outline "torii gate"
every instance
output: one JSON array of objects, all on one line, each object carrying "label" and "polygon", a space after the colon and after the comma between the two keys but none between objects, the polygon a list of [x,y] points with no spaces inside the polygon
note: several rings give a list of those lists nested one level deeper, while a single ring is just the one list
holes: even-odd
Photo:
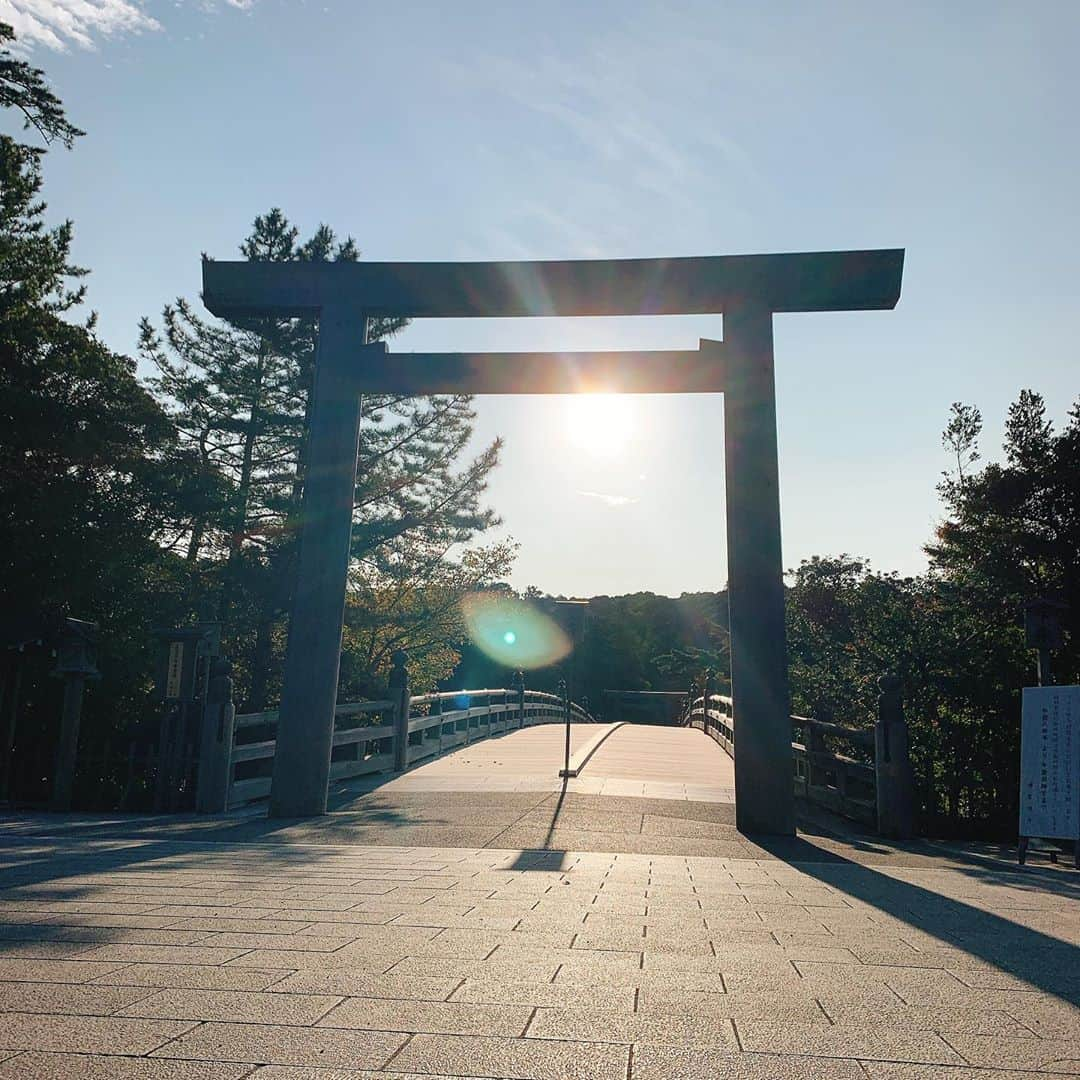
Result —
[{"label": "torii gate", "polygon": [[[736,816],[739,831],[790,835],[795,831],[778,478],[772,316],[777,312],[893,309],[900,296],[904,251],[888,250],[628,260],[444,263],[203,262],[203,301],[215,316],[315,316],[319,325],[297,583],[290,625],[269,812],[276,818],[318,815],[326,809],[348,567],[362,393],[391,392],[420,396],[441,393],[570,393],[582,390],[723,393],[732,682],[737,729]],[[723,313],[723,342],[700,340],[699,350],[603,353],[389,353],[384,342],[364,344],[370,317],[395,316],[430,318],[706,314]]]}]

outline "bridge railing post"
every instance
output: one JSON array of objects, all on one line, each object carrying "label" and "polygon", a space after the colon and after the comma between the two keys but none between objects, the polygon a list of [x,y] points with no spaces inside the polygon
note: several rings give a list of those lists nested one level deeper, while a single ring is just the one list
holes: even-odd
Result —
[{"label": "bridge railing post", "polygon": [[514,685],[517,695],[518,729],[525,727],[525,682],[523,670],[518,670],[515,675],[514,680]]},{"label": "bridge railing post", "polygon": [[710,714],[710,674],[706,671],[703,676],[702,685],[703,711],[703,731],[708,735],[712,721]]},{"label": "bridge railing post", "polygon": [[216,657],[211,660],[208,684],[202,722],[195,797],[195,809],[197,813],[221,813],[228,808],[229,791],[232,780],[232,752],[234,737],[235,707],[233,700],[232,663],[224,658]]},{"label": "bridge railing post", "polygon": [[878,713],[875,728],[875,767],[878,832],[883,836],[903,840],[910,839],[915,832],[914,784],[909,752],[908,728],[904,714],[900,679],[893,675],[886,675],[879,679]]},{"label": "bridge railing post", "polygon": [[390,698],[393,704],[394,751],[395,771],[404,771],[408,766],[408,729],[411,698],[406,663],[408,654],[403,650],[396,650],[392,657],[392,667],[389,678]]},{"label": "bridge railing post", "polygon": [[826,750],[824,735],[812,719],[807,725],[806,737],[807,763],[807,787],[824,786],[823,781],[828,779],[821,776],[820,755],[824,754]]}]

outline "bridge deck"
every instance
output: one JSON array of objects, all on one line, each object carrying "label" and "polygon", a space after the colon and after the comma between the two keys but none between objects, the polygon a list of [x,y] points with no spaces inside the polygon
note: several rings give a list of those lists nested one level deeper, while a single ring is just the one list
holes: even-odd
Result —
[{"label": "bridge deck", "polygon": [[[698,730],[655,725],[623,724],[606,737],[589,759],[579,776],[564,785],[558,775],[564,760],[564,726],[547,724],[510,732],[459,749],[393,778],[376,776],[341,784],[339,797],[377,791],[384,796],[420,792],[521,792],[566,790],[574,793],[731,803],[734,798],[734,773],[732,759],[712,740]],[[571,751],[573,755],[607,729],[594,724],[571,724]]]}]

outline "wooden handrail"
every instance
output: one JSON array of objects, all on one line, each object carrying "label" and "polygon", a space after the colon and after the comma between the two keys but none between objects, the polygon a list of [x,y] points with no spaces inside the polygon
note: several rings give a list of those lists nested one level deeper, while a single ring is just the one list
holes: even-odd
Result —
[{"label": "wooden handrail", "polygon": [[[792,725],[805,731],[806,743],[792,740],[793,778],[797,794],[842,815],[869,825],[876,824],[876,768],[873,760],[875,749],[875,732],[793,715]],[[732,697],[723,695],[709,695],[707,706],[702,696],[690,699],[683,725],[699,728],[721,745],[733,759],[737,740]],[[848,755],[824,749],[824,739],[839,739],[870,753],[871,762],[861,761]]]},{"label": "wooden handrail", "polygon": [[[566,703],[561,696],[538,691],[485,688],[477,690],[444,691],[409,697],[407,761],[410,765],[487,736],[538,723],[564,722]],[[395,703],[390,699],[342,703],[335,707],[335,723],[357,716],[369,716],[370,722],[334,729],[331,778],[337,780],[393,769],[395,758]],[[269,795],[271,770],[277,742],[273,737],[253,742],[232,744],[229,766],[230,782],[228,804],[231,808]],[[275,728],[279,717],[276,709],[235,716],[235,732],[258,727]],[[574,701],[570,703],[571,716],[577,721],[595,723],[595,718]],[[259,770],[255,775],[236,777],[236,765],[244,766],[244,772]],[[444,710],[447,701],[461,707]]]}]

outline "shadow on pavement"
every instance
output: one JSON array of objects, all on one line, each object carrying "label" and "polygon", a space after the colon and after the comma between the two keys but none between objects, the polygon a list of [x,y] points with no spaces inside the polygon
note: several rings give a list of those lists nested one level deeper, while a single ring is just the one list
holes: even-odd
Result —
[{"label": "shadow on pavement", "polygon": [[[857,901],[864,903],[937,939],[948,949],[959,949],[983,963],[978,969],[953,971],[961,979],[992,968],[1044,992],[1075,1003],[1080,997],[1080,947],[958,898],[948,896],[894,875],[951,871],[988,887],[1035,891],[1036,881],[1039,890],[1065,899],[1080,900],[1080,881],[1067,878],[1068,871],[1010,868],[983,856],[949,852],[950,864],[914,866],[857,863],[834,850],[825,850],[800,837],[750,837],[756,845],[804,874]],[[926,953],[927,967],[947,967],[949,962],[930,953]],[[974,984],[993,988],[996,979],[979,977]],[[928,845],[912,845],[916,851],[924,851]],[[997,980],[1004,989],[1010,980]],[[931,847],[928,854],[943,854]],[[913,950],[912,961],[917,961],[918,953]]]}]

